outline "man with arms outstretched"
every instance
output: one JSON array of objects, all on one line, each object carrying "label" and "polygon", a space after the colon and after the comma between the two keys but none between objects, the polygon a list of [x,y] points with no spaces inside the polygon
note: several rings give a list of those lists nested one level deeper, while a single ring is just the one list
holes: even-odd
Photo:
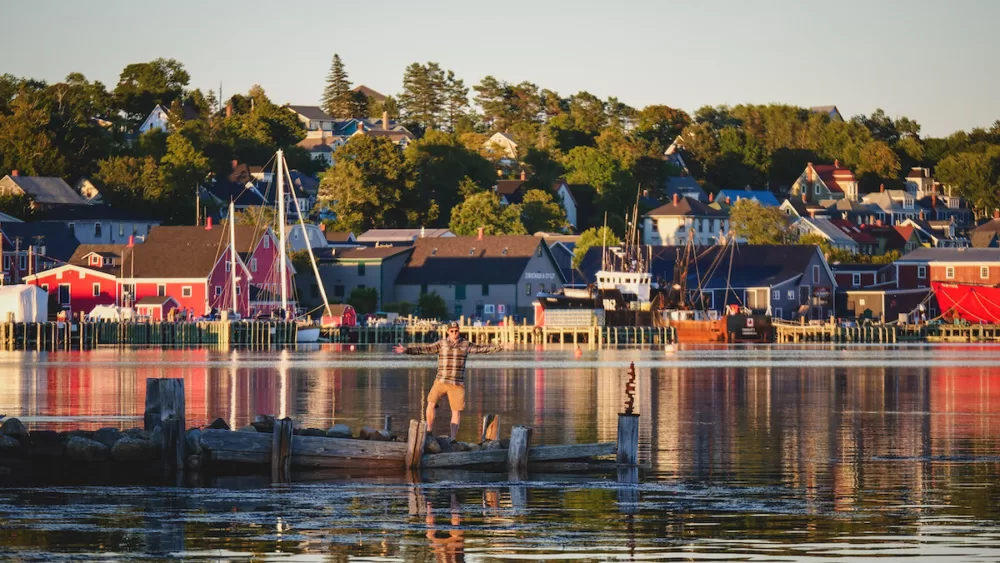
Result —
[{"label": "man with arms outstretched", "polygon": [[446,338],[430,345],[405,347],[398,344],[393,349],[396,354],[403,353],[414,355],[438,354],[438,371],[433,385],[428,395],[428,404],[426,410],[427,431],[431,432],[435,416],[436,403],[446,394],[452,413],[449,436],[452,441],[456,440],[460,421],[460,417],[465,405],[465,375],[467,354],[490,354],[503,350],[503,346],[497,344],[489,345],[476,345],[459,336],[459,324],[453,321],[449,326]]}]

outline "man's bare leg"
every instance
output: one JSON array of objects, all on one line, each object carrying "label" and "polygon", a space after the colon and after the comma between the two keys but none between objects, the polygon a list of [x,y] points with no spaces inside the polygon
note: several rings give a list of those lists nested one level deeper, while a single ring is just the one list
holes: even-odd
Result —
[{"label": "man's bare leg", "polygon": [[435,417],[436,404],[428,402],[425,413],[426,417],[426,431],[428,434],[432,434],[433,425]]}]

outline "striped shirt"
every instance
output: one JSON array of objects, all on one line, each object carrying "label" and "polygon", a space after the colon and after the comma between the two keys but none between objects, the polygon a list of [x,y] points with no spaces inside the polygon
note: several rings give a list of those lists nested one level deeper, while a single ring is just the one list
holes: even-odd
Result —
[{"label": "striped shirt", "polygon": [[464,338],[453,343],[448,337],[429,345],[407,347],[404,353],[412,355],[421,355],[438,354],[438,372],[436,378],[444,382],[464,386],[467,355],[471,353],[478,354],[487,354],[499,352],[503,349],[502,345],[496,344],[483,345],[473,344]]}]

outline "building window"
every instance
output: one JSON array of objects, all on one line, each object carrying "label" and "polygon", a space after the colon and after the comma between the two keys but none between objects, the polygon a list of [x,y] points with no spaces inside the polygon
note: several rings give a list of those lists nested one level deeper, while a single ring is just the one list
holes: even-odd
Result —
[{"label": "building window", "polygon": [[536,250],[536,255],[537,257],[541,257],[543,253],[543,249],[541,243]]},{"label": "building window", "polygon": [[48,292],[49,290],[49,285],[47,284],[42,284],[41,287],[45,292]]},{"label": "building window", "polygon": [[250,264],[250,268],[251,272],[257,272],[257,260],[256,258],[252,258]]},{"label": "building window", "polygon": [[955,272],[954,267],[950,266],[946,268],[946,273],[945,275],[946,279],[954,279],[955,275]]},{"label": "building window", "polygon": [[812,276],[814,285],[815,284],[820,282],[820,266],[818,265],[814,265],[813,268],[813,276]]},{"label": "building window", "polygon": [[820,186],[821,185],[817,184],[814,187],[814,194],[818,195],[821,193]]},{"label": "building window", "polygon": [[861,284],[861,274],[857,273],[853,273],[855,274],[852,274],[852,285],[855,287],[859,287]]},{"label": "building window", "polygon": [[215,288],[215,296],[217,297],[221,296],[222,292],[222,288],[220,285],[216,285]]},{"label": "building window", "polygon": [[99,223],[95,223],[94,228],[94,237],[99,239],[102,235],[102,225]]},{"label": "building window", "polygon": [[123,237],[124,235],[124,223],[120,223],[119,226],[118,233],[120,237]]},{"label": "building window", "polygon": [[18,260],[19,269],[22,270],[26,270],[27,268],[27,257],[24,255],[19,255]]},{"label": "building window", "polygon": [[555,293],[556,289],[556,285],[557,284],[554,283],[550,284],[550,291],[553,293]]},{"label": "building window", "polygon": [[241,288],[238,284],[236,287],[236,294],[237,296],[241,295]]},{"label": "building window", "polygon": [[861,307],[865,307],[866,305],[866,300],[865,298],[861,298],[860,300],[859,298],[859,306]]},{"label": "building window", "polygon": [[358,263],[357,268],[357,275],[360,276],[364,276],[365,274],[366,269],[366,265],[363,263]]},{"label": "building window", "polygon": [[227,260],[225,263],[225,270],[228,274],[231,270],[231,263]]},{"label": "building window", "polygon": [[980,275],[981,279],[988,279],[989,277],[989,267],[983,266],[980,269]]},{"label": "building window", "polygon": [[192,296],[192,287],[190,286],[183,286],[182,289],[182,297],[187,298],[193,297]]},{"label": "building window", "polygon": [[486,314],[493,314],[494,312],[494,305],[492,304],[487,304],[483,306],[483,313]]},{"label": "building window", "polygon": [[334,296],[337,297],[344,297],[345,293],[345,289],[344,285],[335,285],[334,288]]},{"label": "building window", "polygon": [[97,297],[101,295],[101,287],[99,283],[96,283],[92,284],[92,293],[94,297]]},{"label": "building window", "polygon": [[70,294],[71,296],[70,285],[68,284],[59,284],[59,305],[69,305],[71,301]]},{"label": "building window", "polygon": [[463,284],[457,284],[455,287],[455,300],[462,299],[466,299],[466,286]]},{"label": "building window", "polygon": [[73,235],[75,236],[75,224],[73,223],[69,223],[68,226],[69,232]]},{"label": "building window", "polygon": [[525,294],[528,296],[532,295],[531,294],[531,285],[530,283],[526,283],[525,286]]},{"label": "building window", "polygon": [[781,294],[780,290],[773,290],[772,293],[772,300],[776,301],[781,299],[780,294],[781,296]]},{"label": "building window", "polygon": [[917,269],[917,278],[921,279],[925,279],[926,277],[926,266],[918,266]]},{"label": "building window", "polygon": [[482,284],[481,293],[482,296],[489,296],[489,284]]},{"label": "building window", "polygon": [[270,238],[269,236],[265,236],[263,240],[263,247],[266,249],[270,248]]},{"label": "building window", "polygon": [[158,284],[157,287],[157,296],[166,296],[166,285],[164,284]]},{"label": "building window", "polygon": [[782,318],[782,314],[783,314],[782,308],[779,307],[774,309],[773,316],[776,318]]}]

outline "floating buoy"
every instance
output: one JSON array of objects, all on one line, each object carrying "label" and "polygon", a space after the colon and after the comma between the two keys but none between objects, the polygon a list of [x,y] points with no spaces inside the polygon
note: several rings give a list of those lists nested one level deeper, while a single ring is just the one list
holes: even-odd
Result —
[{"label": "floating buoy", "polygon": [[581,357],[583,353],[581,348],[579,346],[575,349],[574,353],[575,357]]},{"label": "floating buoy", "polygon": [[670,355],[674,354],[676,352],[676,348],[674,344],[667,344],[664,349],[665,353],[665,354]]}]

